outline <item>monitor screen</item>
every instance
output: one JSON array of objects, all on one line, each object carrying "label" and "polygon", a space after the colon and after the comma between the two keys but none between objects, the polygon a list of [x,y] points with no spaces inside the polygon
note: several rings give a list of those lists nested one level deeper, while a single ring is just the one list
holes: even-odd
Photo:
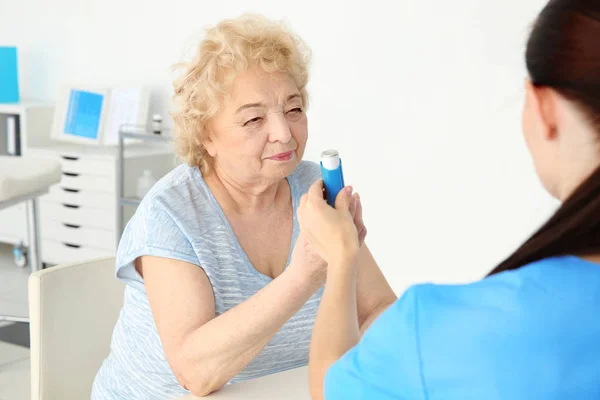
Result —
[{"label": "monitor screen", "polygon": [[87,91],[71,89],[70,91],[64,128],[64,134],[71,135],[82,138],[98,140],[101,118],[104,99],[104,95]]}]

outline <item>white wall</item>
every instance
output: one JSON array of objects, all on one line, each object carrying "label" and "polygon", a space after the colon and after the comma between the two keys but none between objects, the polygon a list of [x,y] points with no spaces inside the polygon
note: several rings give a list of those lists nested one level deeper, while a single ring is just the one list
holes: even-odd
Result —
[{"label": "white wall", "polygon": [[493,2],[477,0],[434,1],[313,1],[241,0],[221,1],[175,0],[155,2],[135,0],[0,0],[0,43],[20,46],[22,97],[53,100],[59,84],[64,81],[86,81],[100,84],[139,83],[153,85],[153,111],[166,112],[170,96],[172,75],[168,70],[199,37],[203,26],[245,11],[261,12],[272,18],[287,18],[314,50],[311,85],[310,140],[307,157],[315,160],[322,148],[337,147],[344,158],[346,179],[362,193],[369,232],[368,242],[386,275],[399,292],[410,283],[423,281],[454,282],[479,278],[531,233],[555,206],[537,182],[520,133],[520,112],[524,70],[523,51],[529,25],[546,0],[506,0]]}]

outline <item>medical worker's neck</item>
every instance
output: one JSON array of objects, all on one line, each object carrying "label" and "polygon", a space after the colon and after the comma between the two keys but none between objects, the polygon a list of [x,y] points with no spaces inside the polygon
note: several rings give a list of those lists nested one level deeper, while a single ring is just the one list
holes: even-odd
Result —
[{"label": "medical worker's neck", "polygon": [[561,203],[564,203],[577,189],[584,182],[600,167],[600,156],[595,159],[589,159],[584,163],[577,163],[577,165],[572,164],[571,168],[565,168],[559,185],[558,196]]}]

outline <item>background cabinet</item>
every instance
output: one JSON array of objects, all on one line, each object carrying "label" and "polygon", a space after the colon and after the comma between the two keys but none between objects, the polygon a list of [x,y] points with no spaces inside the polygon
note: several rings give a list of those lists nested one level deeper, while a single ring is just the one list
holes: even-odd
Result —
[{"label": "background cabinet", "polygon": [[[134,213],[135,207],[125,207],[122,215],[123,221],[119,223],[118,205],[119,201],[117,186],[119,177],[118,148],[85,146],[70,144],[54,144],[48,146],[29,149],[29,153],[37,157],[57,159],[62,163],[63,174],[61,182],[51,188],[48,194],[40,198],[40,214],[42,262],[49,264],[58,264],[83,261],[88,259],[106,256],[114,256],[120,235],[119,227],[124,226]],[[123,165],[124,195],[130,198],[136,198],[137,179],[142,175],[144,170],[150,170],[155,177],[160,178],[166,174],[178,164],[170,145],[132,144],[125,147]]]}]

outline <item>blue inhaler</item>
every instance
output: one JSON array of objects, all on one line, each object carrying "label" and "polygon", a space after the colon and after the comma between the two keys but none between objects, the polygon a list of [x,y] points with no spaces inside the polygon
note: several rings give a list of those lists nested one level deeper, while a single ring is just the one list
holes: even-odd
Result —
[{"label": "blue inhaler", "polygon": [[342,163],[337,150],[326,150],[321,155],[321,171],[324,182],[326,199],[328,204],[333,207],[335,204],[335,200],[338,194],[344,187],[344,180],[342,170]]}]

